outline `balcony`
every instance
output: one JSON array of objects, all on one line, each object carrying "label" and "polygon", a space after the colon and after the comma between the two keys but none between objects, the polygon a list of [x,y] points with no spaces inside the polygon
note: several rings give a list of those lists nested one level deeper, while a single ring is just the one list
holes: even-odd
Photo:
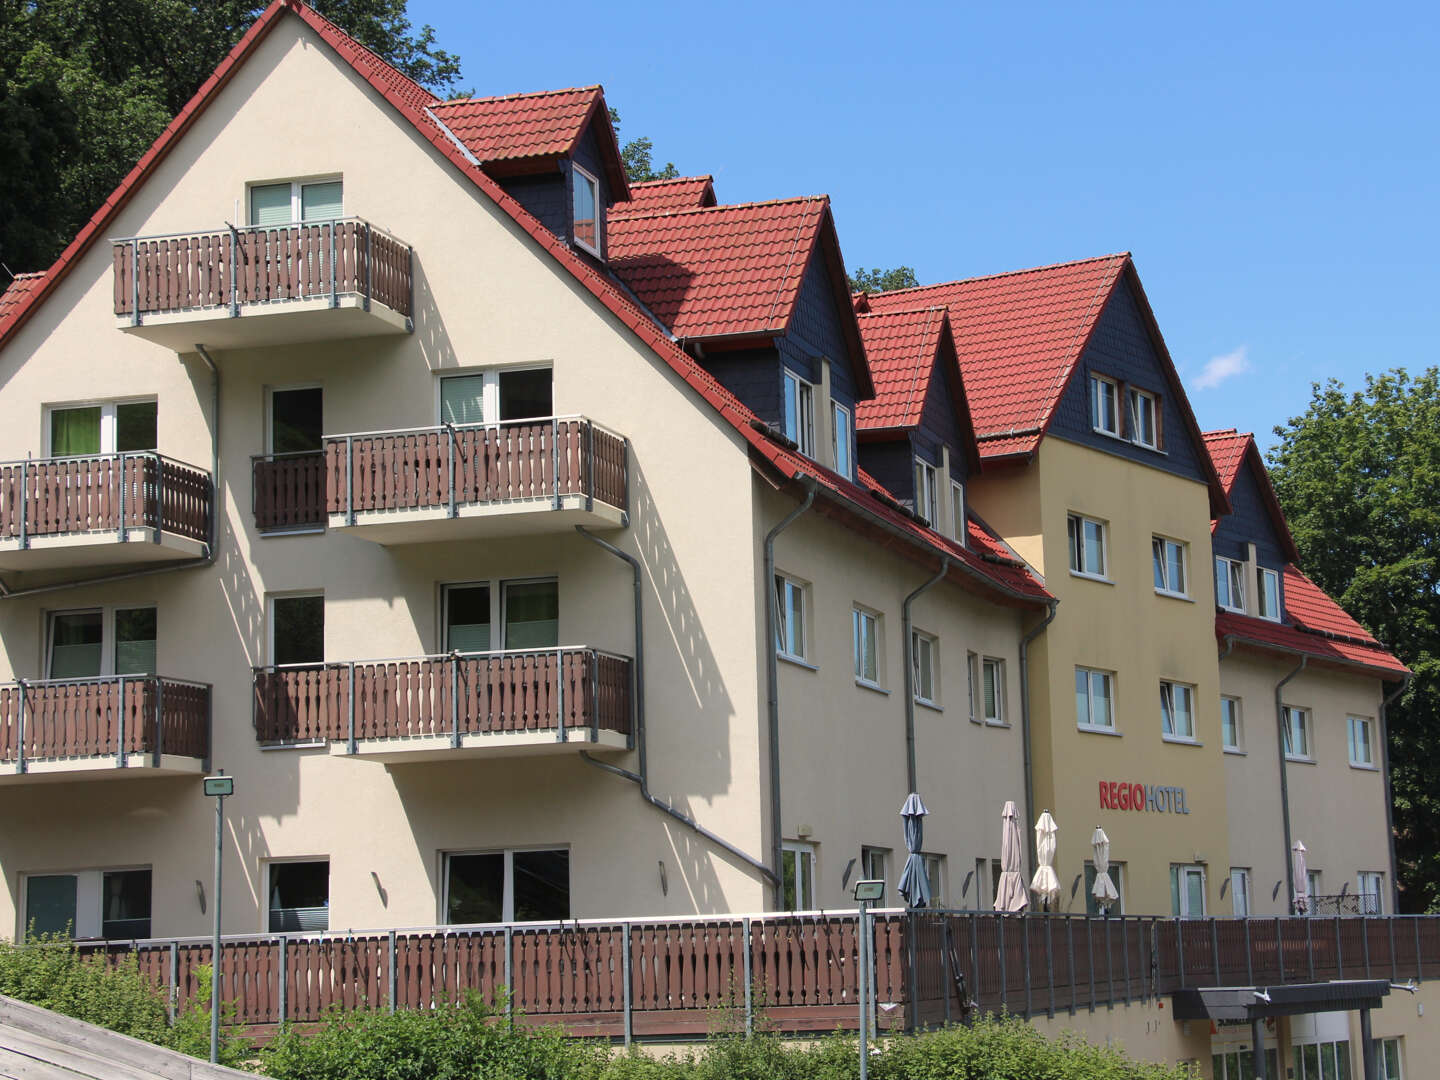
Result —
[{"label": "balcony", "polygon": [[276,227],[225,228],[206,232],[113,240],[114,311],[119,329],[180,352],[191,351],[197,341],[218,349],[262,347],[406,333],[413,328],[413,251],[408,245],[358,218]]},{"label": "balcony", "polygon": [[439,760],[481,755],[557,753],[575,748],[621,750],[628,748],[632,714],[631,659],[588,647],[563,647],[552,649],[441,655],[391,660],[269,666],[254,671],[254,725],[261,745],[330,744],[332,752],[392,763]]},{"label": "balcony", "polygon": [[60,680],[28,681],[0,685],[0,784],[139,776],[202,775],[210,750],[211,690],[210,685],[150,675],[129,675]]},{"label": "balcony", "polygon": [[213,485],[208,472],[152,452],[128,452],[96,456],[36,459],[0,464],[0,571],[51,570],[100,565],[135,564],[204,556],[209,541]]}]

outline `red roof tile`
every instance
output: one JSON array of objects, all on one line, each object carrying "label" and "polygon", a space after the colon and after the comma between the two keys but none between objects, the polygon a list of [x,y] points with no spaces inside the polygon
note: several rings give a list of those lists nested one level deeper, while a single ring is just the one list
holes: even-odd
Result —
[{"label": "red roof tile", "polygon": [[856,403],[856,424],[858,429],[885,429],[918,426],[947,318],[945,308],[937,306],[877,314],[859,315],[858,320],[876,389],[876,398]]},{"label": "red roof tile", "polygon": [[[1228,497],[1232,494],[1243,463],[1248,462],[1282,549],[1289,560],[1297,560],[1299,555],[1265,465],[1252,434],[1238,432],[1234,428],[1203,433],[1204,443]],[[1211,532],[1215,532],[1219,525],[1219,520],[1212,520]]]},{"label": "red roof tile", "polygon": [[6,289],[0,293],[0,328],[5,326],[12,312],[16,312],[29,297],[31,293],[39,289],[45,277],[43,272],[17,274]]},{"label": "red roof tile", "polygon": [[603,89],[595,86],[494,97],[463,99],[433,105],[433,111],[482,163],[509,158],[564,156],[570,153],[581,136],[589,116],[602,99]]},{"label": "red roof tile", "polygon": [[1283,577],[1283,592],[1286,615],[1303,629],[1349,638],[1361,643],[1379,646],[1379,642],[1357,622],[1333,599],[1294,565],[1285,566]]},{"label": "red roof tile", "polygon": [[611,218],[620,214],[643,213],[657,213],[714,207],[717,202],[713,186],[713,176],[699,176],[634,183],[630,185],[631,197],[629,202],[616,205],[610,212]]},{"label": "red roof tile", "polygon": [[0,312],[0,350],[11,340],[16,329],[107,227],[138,185],[278,20],[278,14],[287,10],[302,19],[348,62],[461,173],[477,186],[674,371],[747,441],[754,459],[765,463],[786,481],[809,477],[841,513],[857,518],[878,518],[896,535],[904,536],[916,547],[956,555],[964,582],[988,595],[1021,602],[1044,602],[1050,596],[1031,575],[995,566],[899,512],[875,502],[864,489],[757,432],[755,417],[610,280],[580,258],[463,153],[416,99],[403,77],[369,69],[368,51],[298,0],[273,0],[260,17],[60,257],[8,312]]},{"label": "red roof tile", "polygon": [[1247,448],[1253,437],[1250,433],[1240,433],[1234,428],[1207,432],[1203,434],[1205,444],[1223,484],[1228,492],[1232,490]]},{"label": "red roof tile", "polygon": [[1222,642],[1228,638],[1263,649],[1270,648],[1293,654],[1302,654],[1326,664],[1370,668],[1385,677],[1395,678],[1407,674],[1408,668],[1381,645],[1367,645],[1344,639],[1334,639],[1298,628],[1254,617],[1219,611],[1216,616],[1216,635]]}]

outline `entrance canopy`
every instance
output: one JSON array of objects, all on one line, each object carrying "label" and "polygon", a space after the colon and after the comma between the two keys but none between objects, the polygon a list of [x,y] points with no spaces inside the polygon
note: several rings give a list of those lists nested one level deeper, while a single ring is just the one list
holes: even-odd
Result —
[{"label": "entrance canopy", "polygon": [[1204,1019],[1234,1021],[1254,1021],[1266,1018],[1322,1012],[1355,1011],[1381,1007],[1390,990],[1388,980],[1341,980],[1315,983],[1257,987],[1192,988],[1175,991],[1172,998],[1175,1020]]}]

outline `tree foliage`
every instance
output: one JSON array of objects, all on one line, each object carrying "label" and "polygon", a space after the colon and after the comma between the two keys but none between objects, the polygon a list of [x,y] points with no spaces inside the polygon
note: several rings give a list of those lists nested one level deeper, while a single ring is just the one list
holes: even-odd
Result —
[{"label": "tree foliage", "polygon": [[[13,271],[40,269],[49,265],[265,8],[252,0],[0,0],[0,259]],[[406,0],[312,0],[315,8],[372,50],[441,97],[455,89],[460,73],[459,57],[436,47],[433,27],[414,28],[406,13]]]},{"label": "tree foliage", "polygon": [[[621,145],[621,156],[628,182],[635,183],[674,179],[681,175],[673,162],[667,162],[664,168],[657,171],[653,165],[653,140],[643,136]],[[609,116],[618,142],[621,125],[620,114],[612,106],[609,110]]]},{"label": "tree foliage", "polygon": [[1412,378],[1402,368],[1366,378],[1365,390],[1351,393],[1337,381],[1314,385],[1307,412],[1274,429],[1282,441],[1270,453],[1271,476],[1307,572],[1374,636],[1387,644],[1415,673],[1410,687],[1387,711],[1399,874],[1403,907],[1410,911],[1440,910],[1440,778],[1433,766],[1440,757],[1440,497],[1440,371],[1433,367]]},{"label": "tree foliage", "polygon": [[865,292],[874,293],[913,288],[919,285],[914,269],[908,266],[900,266],[888,269],[868,269],[861,266],[848,275],[849,286],[852,293]]}]

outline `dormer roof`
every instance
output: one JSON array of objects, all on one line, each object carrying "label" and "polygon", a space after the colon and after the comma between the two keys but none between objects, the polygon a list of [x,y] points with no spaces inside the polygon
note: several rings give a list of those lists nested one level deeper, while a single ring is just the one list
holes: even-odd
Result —
[{"label": "dormer roof", "polygon": [[[1255,440],[1252,433],[1241,433],[1232,428],[1203,433],[1205,445],[1228,497],[1232,495],[1242,467],[1248,467],[1267,510],[1277,539],[1287,559],[1293,562],[1298,560],[1299,554]],[[1212,533],[1219,526],[1217,520],[1212,522]]]},{"label": "dormer roof", "polygon": [[709,208],[717,205],[712,176],[703,175],[634,183],[630,185],[631,201],[614,206],[610,212],[612,217],[620,214],[653,213]]}]

